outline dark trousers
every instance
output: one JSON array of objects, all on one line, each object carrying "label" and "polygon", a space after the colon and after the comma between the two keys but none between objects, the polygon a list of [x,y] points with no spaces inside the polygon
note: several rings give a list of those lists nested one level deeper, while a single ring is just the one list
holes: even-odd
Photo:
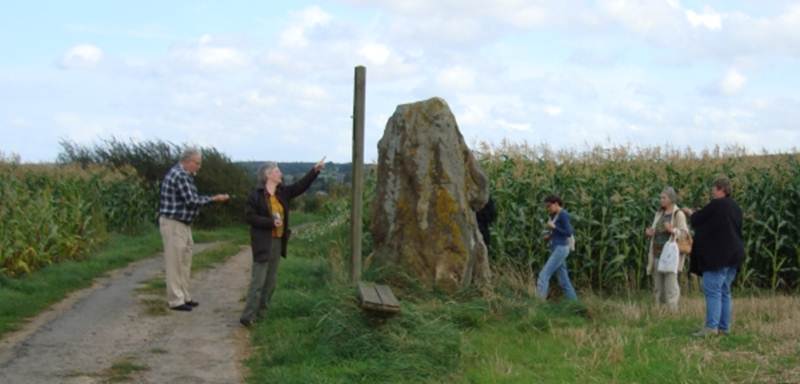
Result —
[{"label": "dark trousers", "polygon": [[251,322],[261,317],[263,311],[269,308],[272,295],[276,286],[277,278],[277,272],[281,257],[281,243],[280,239],[273,239],[271,249],[270,259],[264,262],[253,262],[250,289],[249,287],[245,308],[241,316],[241,320]]}]

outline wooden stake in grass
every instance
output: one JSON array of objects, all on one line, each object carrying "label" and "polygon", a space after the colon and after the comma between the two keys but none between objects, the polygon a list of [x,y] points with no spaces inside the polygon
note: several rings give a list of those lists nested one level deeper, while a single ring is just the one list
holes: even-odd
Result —
[{"label": "wooden stake in grass", "polygon": [[358,65],[355,69],[354,104],[353,115],[353,144],[352,185],[351,228],[351,279],[354,283],[360,280],[361,272],[361,253],[362,219],[363,181],[363,156],[364,136],[366,68]]}]

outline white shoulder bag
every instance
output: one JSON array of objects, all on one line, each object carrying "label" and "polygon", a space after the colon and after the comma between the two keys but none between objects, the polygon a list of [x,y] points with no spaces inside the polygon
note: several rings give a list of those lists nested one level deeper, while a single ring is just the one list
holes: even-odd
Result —
[{"label": "white shoulder bag", "polygon": [[[657,271],[664,273],[677,273],[680,260],[680,251],[677,243],[675,239],[674,233],[665,244],[660,255],[657,266]],[[674,214],[673,216],[673,222],[674,220]]]}]

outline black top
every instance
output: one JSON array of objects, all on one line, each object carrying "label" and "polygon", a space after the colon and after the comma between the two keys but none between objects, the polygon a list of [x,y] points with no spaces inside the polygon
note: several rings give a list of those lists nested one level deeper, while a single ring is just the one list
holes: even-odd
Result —
[{"label": "black top", "polygon": [[481,209],[476,212],[476,218],[479,230],[483,238],[485,244],[488,249],[490,242],[490,232],[489,227],[496,219],[497,214],[494,201],[491,196],[490,196],[487,202]]},{"label": "black top", "polygon": [[[248,198],[245,215],[246,222],[250,225],[251,245],[254,262],[264,262],[269,260],[271,251],[272,231],[275,227],[271,211],[271,207],[265,192],[265,186],[261,185],[252,190]],[[284,213],[283,223],[284,229],[282,239],[281,256],[285,257],[288,239],[291,233],[289,226],[289,201],[306,191],[319,173],[312,168],[303,178],[288,186],[278,185],[275,192],[275,196],[283,207]]]},{"label": "black top", "polygon": [[692,215],[690,221],[695,232],[690,261],[690,272],[700,275],[706,271],[713,271],[725,267],[739,267],[744,259],[744,246],[742,234],[742,226],[743,216],[740,208],[733,199],[726,197],[713,200],[703,208]]}]

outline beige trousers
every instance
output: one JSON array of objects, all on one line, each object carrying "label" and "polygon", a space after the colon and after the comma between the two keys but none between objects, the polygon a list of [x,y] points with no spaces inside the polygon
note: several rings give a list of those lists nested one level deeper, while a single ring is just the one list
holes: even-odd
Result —
[{"label": "beige trousers", "polygon": [[161,216],[158,220],[164,248],[167,300],[170,307],[178,306],[192,300],[189,292],[189,285],[191,274],[192,254],[193,240],[190,226],[178,221]]},{"label": "beige trousers", "polygon": [[[654,270],[653,272],[654,292],[656,304],[666,304],[670,310],[677,310],[680,296],[680,290],[677,273],[665,273]],[[655,265],[658,265],[658,259],[655,260]]]}]

